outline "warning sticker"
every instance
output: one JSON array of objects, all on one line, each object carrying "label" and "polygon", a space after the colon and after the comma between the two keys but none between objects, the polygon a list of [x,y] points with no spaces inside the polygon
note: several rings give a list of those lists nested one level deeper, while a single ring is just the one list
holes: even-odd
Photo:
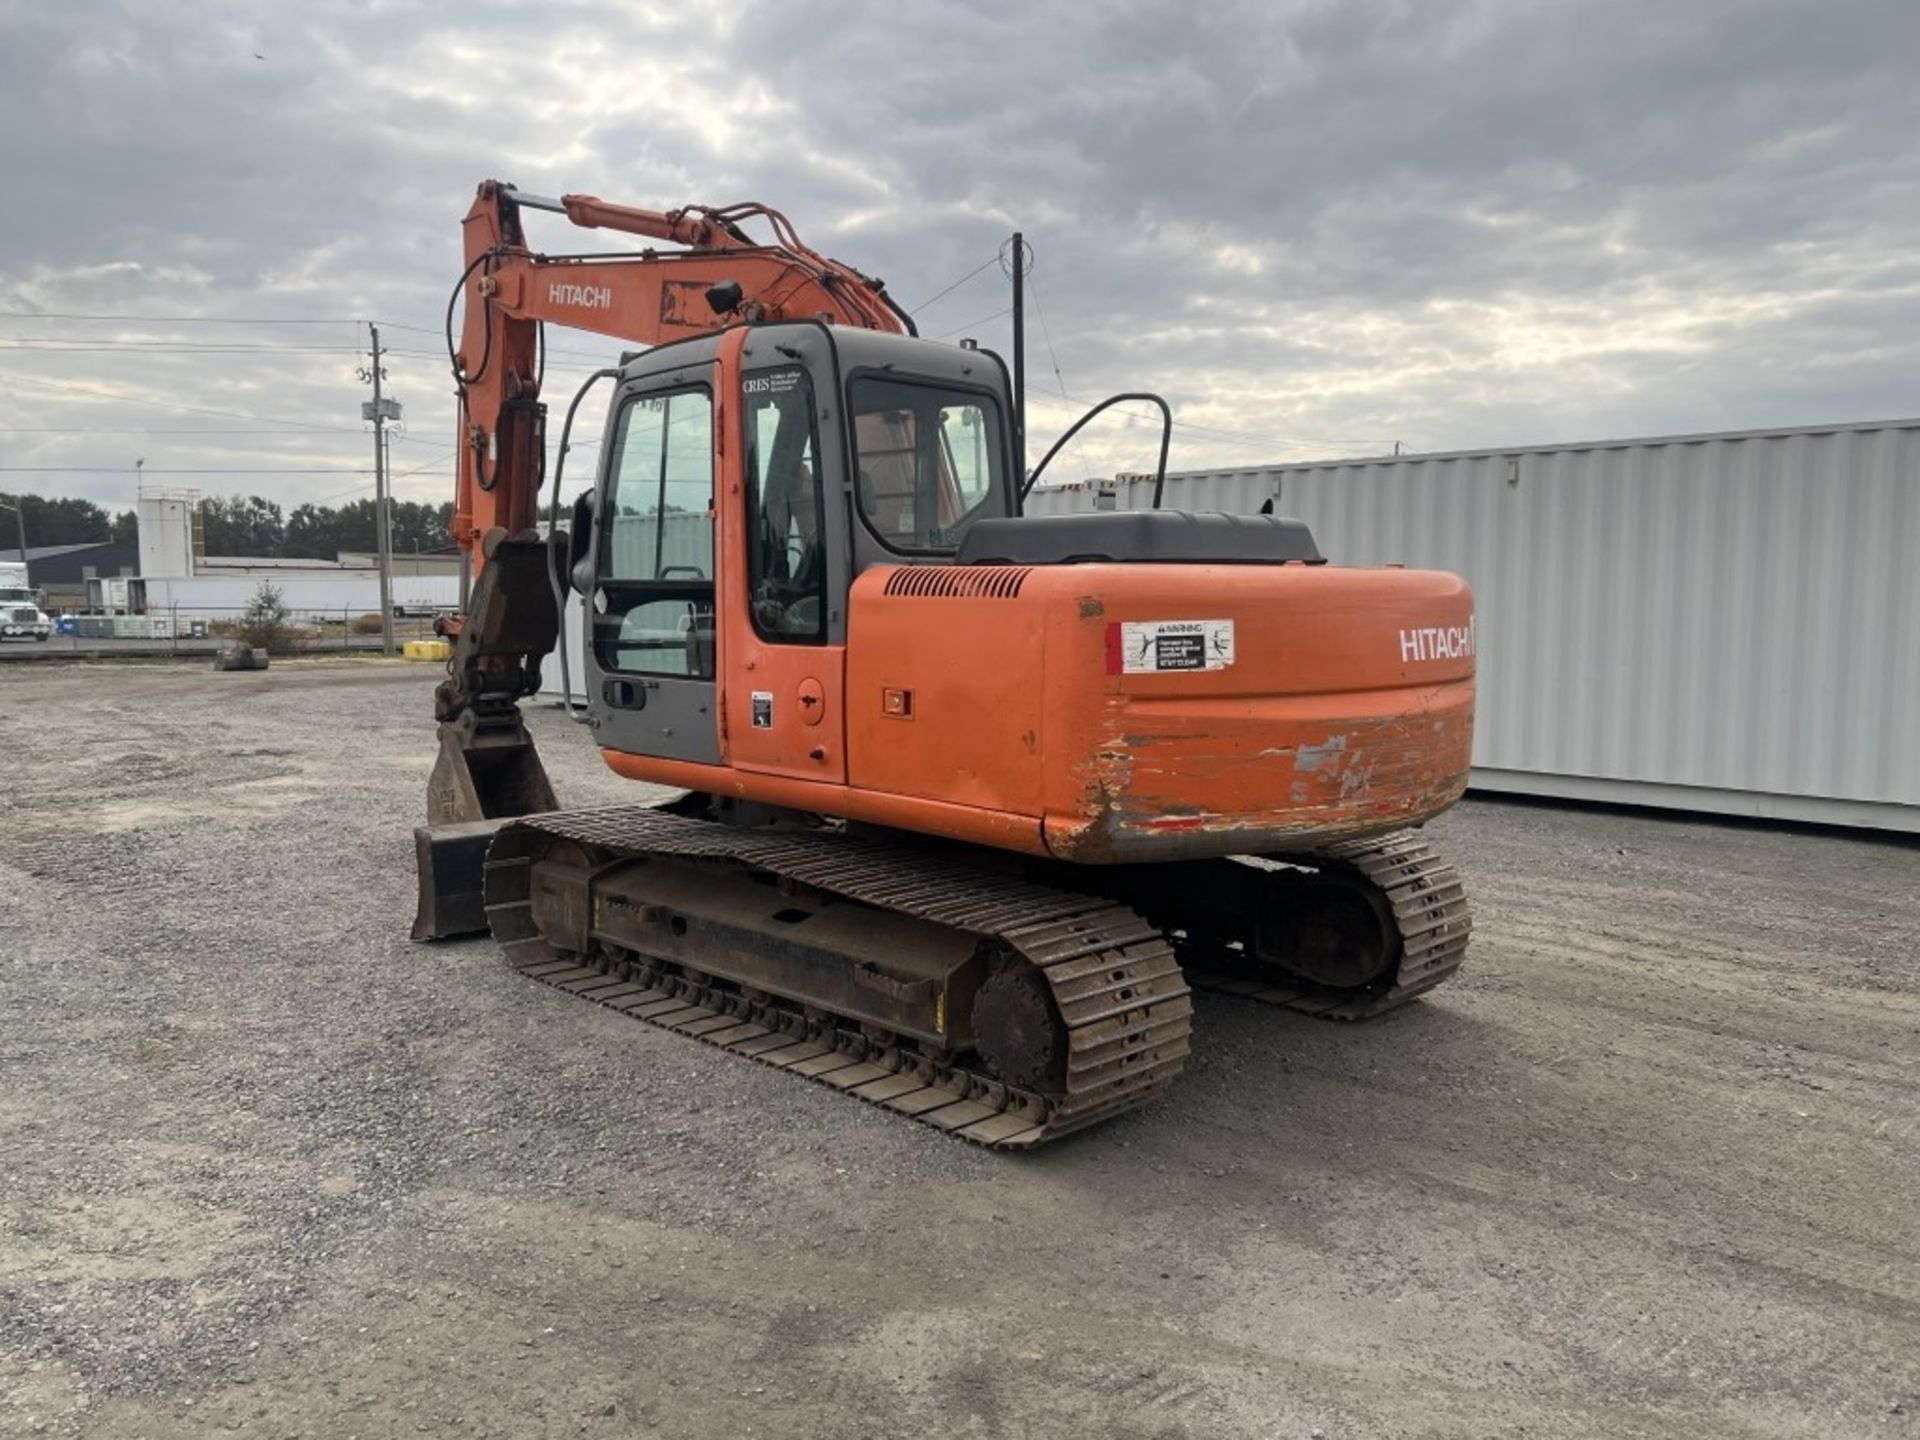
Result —
[{"label": "warning sticker", "polygon": [[751,724],[753,728],[772,729],[773,719],[773,693],[754,691],[751,695]]},{"label": "warning sticker", "polygon": [[1234,622],[1230,620],[1193,620],[1189,621],[1122,622],[1117,625],[1119,672],[1127,673],[1219,670],[1233,665],[1235,656]]}]

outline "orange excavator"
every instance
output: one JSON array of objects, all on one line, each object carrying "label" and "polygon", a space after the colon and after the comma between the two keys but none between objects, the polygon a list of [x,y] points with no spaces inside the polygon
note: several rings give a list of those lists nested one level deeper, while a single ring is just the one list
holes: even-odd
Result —
[{"label": "orange excavator", "polygon": [[[757,204],[657,212],[485,183],[465,220],[466,267],[448,309],[462,436],[454,525],[473,577],[436,704],[440,747],[421,830],[418,939],[488,928],[528,977],[992,1147],[1027,1148],[1142,1104],[1169,1084],[1188,1058],[1194,984],[1311,1015],[1363,1020],[1434,988],[1460,965],[1471,924],[1459,876],[1413,829],[1460,798],[1468,776],[1474,697],[1474,619],[1469,587],[1444,573],[1330,566],[1297,520],[1161,510],[1169,416],[1151,511],[1023,515],[1031,484],[1006,365],[988,349],[923,341],[879,282],[807,248],[780,214]],[[617,774],[673,790],[672,800],[584,810],[560,809],[520,712],[556,645],[569,588],[580,597],[584,675],[567,678],[568,706]],[[542,327],[551,321],[648,346],[590,379],[569,405],[556,470],[564,468],[574,416],[594,383],[611,386],[595,481],[562,518],[557,473],[543,531]],[[551,256],[528,247],[521,221],[530,209],[673,247]]]}]

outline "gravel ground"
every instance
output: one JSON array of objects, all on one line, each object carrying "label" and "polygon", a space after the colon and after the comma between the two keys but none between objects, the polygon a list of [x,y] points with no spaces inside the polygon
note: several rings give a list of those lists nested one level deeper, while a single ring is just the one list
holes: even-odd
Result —
[{"label": "gravel ground", "polygon": [[[411,946],[411,838],[432,754],[428,668],[341,660],[219,676],[196,667],[34,666],[0,678],[0,1433],[108,1436],[812,1436],[1904,1436],[1920,1433],[1920,848],[1861,838],[1471,801],[1433,827],[1467,874],[1480,917],[1468,970],[1437,996],[1374,1025],[1348,1029],[1200,996],[1194,1065],[1161,1102],[1029,1157],[1001,1157],[514,977],[484,941]],[[632,796],[555,711],[534,721],[564,801]]]}]

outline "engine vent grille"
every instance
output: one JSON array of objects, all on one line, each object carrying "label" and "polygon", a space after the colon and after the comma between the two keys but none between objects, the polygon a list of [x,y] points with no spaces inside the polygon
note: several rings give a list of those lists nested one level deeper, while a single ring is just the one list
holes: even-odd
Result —
[{"label": "engine vent grille", "polygon": [[1018,596],[1032,567],[985,566],[902,566],[889,575],[882,592],[888,596],[1011,599]]}]

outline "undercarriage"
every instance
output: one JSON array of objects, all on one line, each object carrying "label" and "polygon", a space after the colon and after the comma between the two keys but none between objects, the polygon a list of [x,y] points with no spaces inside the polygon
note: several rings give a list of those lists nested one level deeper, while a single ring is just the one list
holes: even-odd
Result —
[{"label": "undercarriage", "polygon": [[484,918],[514,966],[529,977],[994,1148],[1026,1149],[1147,1103],[1178,1075],[1190,1053],[1191,985],[1330,1019],[1369,1019],[1441,984],[1463,959],[1472,922],[1458,874],[1412,832],[1337,844],[1320,852],[1147,866],[1071,867],[815,823],[726,823],[749,818],[692,795],[674,804],[538,814],[422,843],[423,920],[429,916],[430,855],[485,845]]}]

